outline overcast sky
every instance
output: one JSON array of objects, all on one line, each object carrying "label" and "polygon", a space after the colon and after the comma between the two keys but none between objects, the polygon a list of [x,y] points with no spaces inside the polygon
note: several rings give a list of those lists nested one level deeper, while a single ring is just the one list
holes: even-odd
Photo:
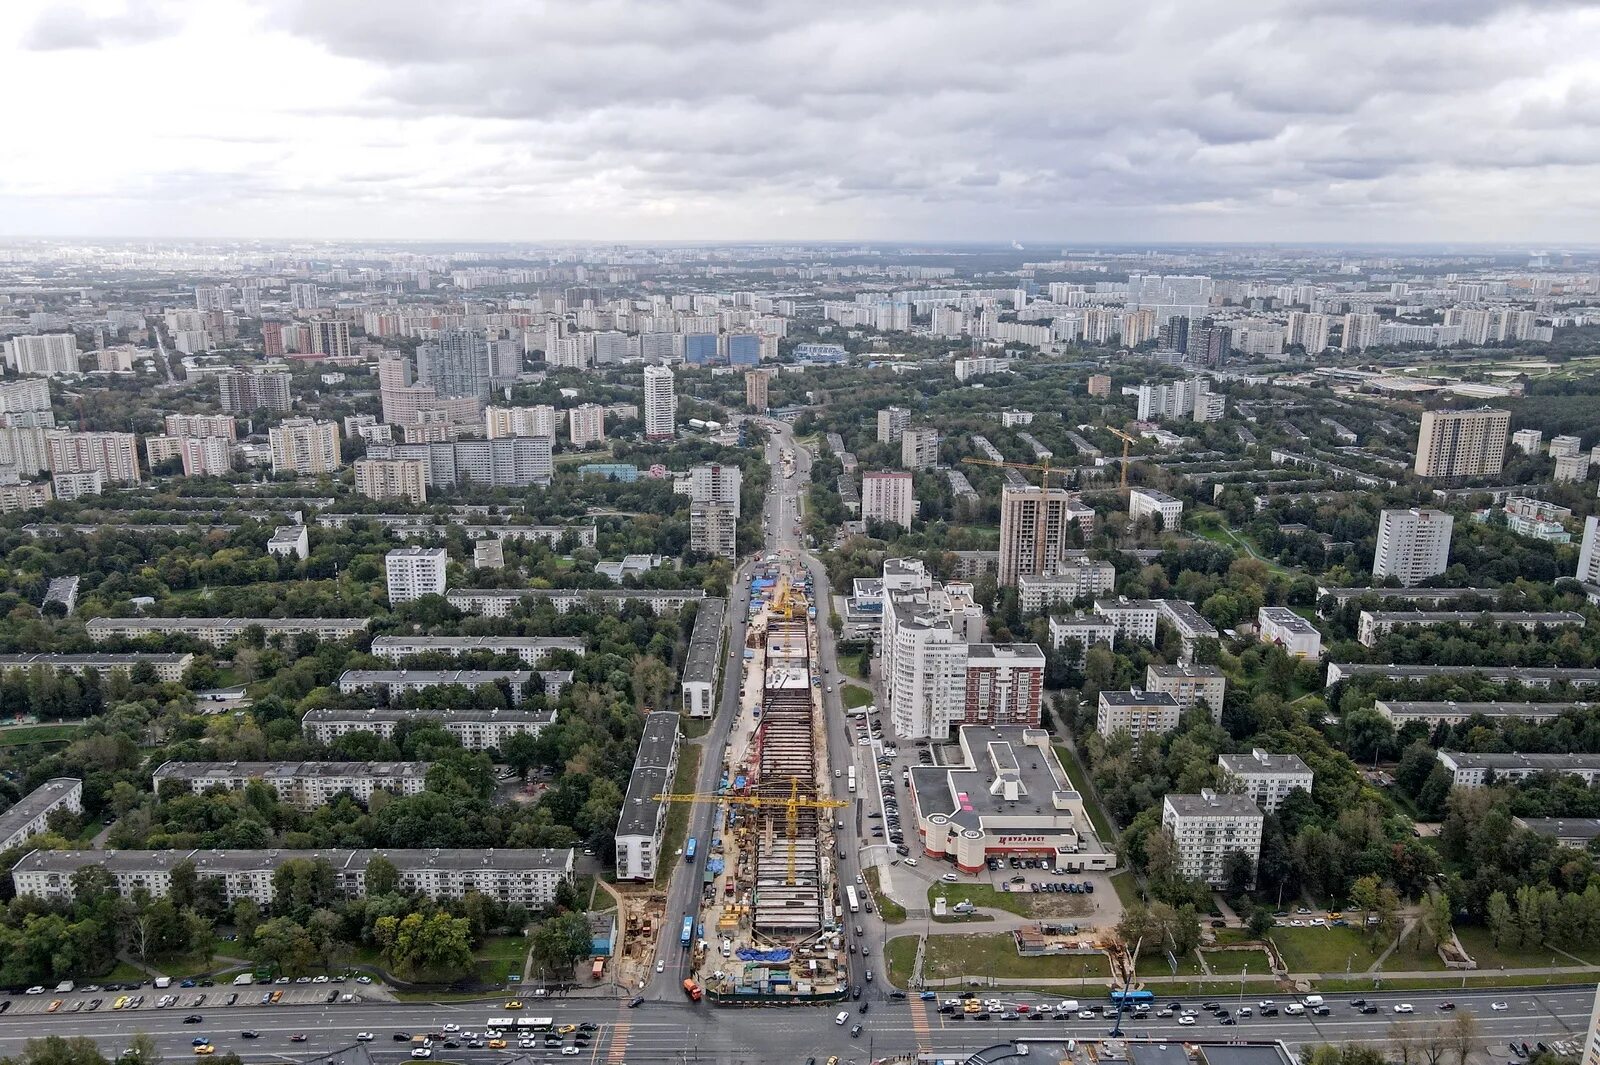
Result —
[{"label": "overcast sky", "polygon": [[1488,241],[1555,247],[1600,242],[1600,7],[1551,1],[1518,6],[1486,0],[1117,0],[989,3],[929,0],[600,0],[5,0],[0,71],[10,126],[0,173],[0,232],[12,235],[498,239],[831,239],[1093,241]]}]

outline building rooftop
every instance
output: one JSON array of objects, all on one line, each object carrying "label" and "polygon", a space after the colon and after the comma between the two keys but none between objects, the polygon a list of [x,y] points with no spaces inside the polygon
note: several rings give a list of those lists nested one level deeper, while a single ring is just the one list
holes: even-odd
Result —
[{"label": "building rooftop", "polygon": [[0,840],[8,838],[83,783],[80,779],[59,777],[48,780],[20,799],[0,816]]},{"label": "building rooftop", "polygon": [[682,677],[684,683],[714,683],[719,664],[723,621],[725,612],[725,599],[709,597],[701,601],[686,654]]},{"label": "building rooftop", "polygon": [[1045,661],[1044,653],[1037,644],[1011,643],[1013,644],[969,644],[968,649],[968,662],[975,664],[1002,664],[1035,663],[1042,668]]},{"label": "building rooftop", "polygon": [[1168,794],[1164,801],[1178,817],[1224,816],[1235,817],[1263,816],[1254,802],[1247,796],[1237,794],[1213,792],[1205,790],[1198,794]]},{"label": "building rooftop", "polygon": [[1142,496],[1155,502],[1164,504],[1182,502],[1179,498],[1160,490],[1149,488],[1132,488],[1132,493]]},{"label": "building rooftop", "polygon": [[193,656],[186,653],[125,652],[107,652],[103,653],[79,653],[75,654],[53,653],[0,654],[0,669],[21,668],[36,664],[45,666],[89,668],[94,667],[124,667],[144,663],[152,665],[180,666]]},{"label": "building rooftop", "polygon": [[672,756],[676,743],[679,724],[679,714],[667,711],[655,711],[646,716],[645,725],[614,835],[653,835],[656,830],[661,801],[654,797],[670,790],[675,769]]},{"label": "building rooftop", "polygon": [[503,679],[514,685],[526,685],[533,674],[527,670],[416,670],[401,669],[397,670],[346,670],[339,678],[340,688],[406,684],[412,686],[438,686],[459,684],[474,687],[491,684]]},{"label": "building rooftop", "polygon": [[168,761],[156,769],[153,776],[157,786],[163,778],[198,782],[213,778],[220,781],[242,776],[257,779],[334,778],[364,777],[382,780],[423,779],[432,766],[432,762],[344,762],[322,761],[287,762],[228,762]]},{"label": "building rooftop", "polygon": [[1320,635],[1320,630],[1290,608],[1281,606],[1264,606],[1260,608],[1260,617],[1296,635]]},{"label": "building rooftop", "polygon": [[[972,760],[967,766],[914,766],[910,768],[917,805],[922,814],[945,813],[956,825],[980,831],[986,819],[1003,818],[1008,822],[1034,814],[1053,817],[1066,813],[1057,799],[1078,799],[1048,741],[1047,731],[1015,726],[961,726],[959,741]],[[1081,834],[1093,833],[1088,824],[1074,825]]]},{"label": "building rooftop", "polygon": [[90,635],[109,630],[135,628],[154,633],[206,630],[231,630],[242,627],[259,626],[270,632],[275,629],[312,628],[324,631],[346,631],[352,634],[366,629],[370,624],[370,618],[328,618],[308,617],[304,618],[162,617],[136,617],[124,618],[98,617],[87,622],[86,629]]},{"label": "building rooftop", "polygon": [[1501,677],[1546,685],[1564,681],[1578,686],[1600,685],[1600,668],[1566,667],[1468,666],[1423,665],[1417,664],[1405,665],[1376,663],[1330,663],[1329,668],[1329,684],[1349,676],[1374,675],[1398,680],[1423,679],[1440,676],[1462,676],[1481,675],[1490,680]]},{"label": "building rooftop", "polygon": [[1585,708],[1591,704],[1580,702],[1556,702],[1544,703],[1491,701],[1475,702],[1439,701],[1408,701],[1378,700],[1375,705],[1379,712],[1391,717],[1431,717],[1456,715],[1537,719],[1552,718],[1572,709]]},{"label": "building rooftop", "polygon": [[1437,754],[1441,761],[1448,760],[1456,769],[1477,769],[1514,772],[1531,772],[1580,770],[1600,770],[1600,754],[1580,753],[1476,753],[1441,750]]},{"label": "building rooftop", "polygon": [[353,708],[322,707],[307,710],[302,718],[302,723],[432,721],[449,723],[494,722],[512,721],[547,724],[555,720],[556,710],[477,709],[473,708],[444,709],[385,707]]},{"label": "building rooftop", "polygon": [[1100,691],[1099,700],[1107,706],[1118,707],[1178,707],[1176,699],[1170,693],[1135,690],[1121,691]]},{"label": "building rooftop", "polygon": [[1151,677],[1166,679],[1171,678],[1223,678],[1224,674],[1220,668],[1208,665],[1188,664],[1160,664],[1152,663],[1147,666],[1147,671]]},{"label": "building rooftop", "polygon": [[18,862],[13,872],[57,872],[67,875],[87,865],[103,865],[114,873],[169,869],[188,861],[198,869],[234,872],[269,871],[293,859],[323,860],[339,871],[363,871],[373,858],[384,857],[402,871],[430,868],[467,870],[485,868],[524,872],[552,870],[563,871],[572,865],[572,849],[525,848],[331,849],[317,850],[261,849],[241,850],[92,850],[32,851]]},{"label": "building rooftop", "polygon": [[372,640],[372,654],[381,656],[384,650],[398,650],[421,646],[446,653],[461,654],[477,651],[499,652],[509,650],[571,650],[581,654],[587,649],[583,638],[569,637],[484,636],[418,636],[379,636]]},{"label": "building rooftop", "polygon": [[1237,754],[1221,753],[1217,761],[1228,772],[1235,775],[1252,774],[1310,774],[1310,769],[1300,756],[1293,754],[1274,754],[1258,748],[1247,753]]},{"label": "building rooftop", "polygon": [[447,558],[448,553],[446,548],[414,546],[406,546],[389,550],[386,557],[390,558],[401,557],[426,558]]},{"label": "building rooftop", "polygon": [[1583,624],[1587,621],[1583,614],[1573,611],[1363,611],[1377,622],[1392,625],[1428,623],[1458,623],[1470,624],[1480,618],[1486,618],[1495,623],[1558,624]]},{"label": "building rooftop", "polygon": [[1559,839],[1581,839],[1586,841],[1600,838],[1600,818],[1530,818],[1518,817],[1513,819],[1515,823],[1528,830],[1543,836]]}]

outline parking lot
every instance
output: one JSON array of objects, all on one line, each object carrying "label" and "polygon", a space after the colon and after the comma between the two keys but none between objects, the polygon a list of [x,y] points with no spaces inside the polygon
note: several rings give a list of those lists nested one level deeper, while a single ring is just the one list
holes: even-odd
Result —
[{"label": "parking lot", "polygon": [[170,1010],[184,1012],[200,1009],[257,1006],[327,1004],[387,1000],[387,995],[374,992],[369,978],[321,977],[291,981],[284,977],[274,983],[217,986],[214,982],[174,981],[168,987],[156,988],[152,981],[81,985],[70,991],[42,988],[16,989],[0,997],[0,1014],[60,1014]]}]

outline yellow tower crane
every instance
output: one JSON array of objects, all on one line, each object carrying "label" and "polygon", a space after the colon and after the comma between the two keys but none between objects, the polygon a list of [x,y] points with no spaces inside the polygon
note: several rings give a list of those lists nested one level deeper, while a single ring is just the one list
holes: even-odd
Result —
[{"label": "yellow tower crane", "polygon": [[1126,493],[1128,487],[1128,469],[1131,444],[1137,443],[1137,439],[1124,431],[1107,425],[1107,430],[1123,441],[1123,449],[1120,480],[1120,489]]},{"label": "yellow tower crane", "polygon": [[[848,807],[852,803],[848,800],[802,797],[799,793],[798,782],[797,778],[791,780],[790,796],[786,797],[762,796],[732,791],[705,793],[662,793],[652,797],[657,801],[677,803],[731,805],[762,809],[784,808],[786,812],[786,826],[789,839],[794,842],[798,837],[798,819],[800,809],[819,809],[824,810]],[[792,886],[795,882],[795,849],[790,846],[786,882]]]},{"label": "yellow tower crane", "polygon": [[1026,470],[1039,472],[1041,476],[1040,487],[1044,489],[1048,488],[1048,477],[1051,472],[1062,473],[1061,469],[1054,469],[1049,465],[1048,460],[1041,464],[1032,464],[992,460],[974,457],[966,457],[962,461],[968,464],[999,468]]}]

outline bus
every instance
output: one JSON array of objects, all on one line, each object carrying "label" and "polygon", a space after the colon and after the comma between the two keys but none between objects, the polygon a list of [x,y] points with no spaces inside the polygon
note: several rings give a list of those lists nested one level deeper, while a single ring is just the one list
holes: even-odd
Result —
[{"label": "bus", "polygon": [[684,852],[685,859],[686,863],[691,863],[695,860],[697,847],[697,839],[694,837],[689,837]]},{"label": "bus", "polygon": [[513,1017],[490,1017],[485,1026],[491,1030],[502,1032],[520,1031],[527,1032],[546,1032],[554,1030],[555,1024],[553,1017],[536,1017],[524,1016],[519,1018]]},{"label": "bus", "polygon": [[683,920],[680,939],[680,944],[683,949],[688,949],[691,943],[694,931],[694,924],[692,916],[686,915]]},{"label": "bus", "polygon": [[849,912],[854,913],[859,913],[859,899],[855,886],[851,885],[847,885],[845,889],[846,899],[848,904]]},{"label": "bus", "polygon": [[1153,992],[1149,990],[1114,990],[1110,992],[1110,1000],[1115,1004],[1129,1005],[1152,1002],[1154,998]]},{"label": "bus", "polygon": [[849,793],[855,793],[857,789],[856,767],[852,764],[848,769],[848,778],[847,785]]}]

